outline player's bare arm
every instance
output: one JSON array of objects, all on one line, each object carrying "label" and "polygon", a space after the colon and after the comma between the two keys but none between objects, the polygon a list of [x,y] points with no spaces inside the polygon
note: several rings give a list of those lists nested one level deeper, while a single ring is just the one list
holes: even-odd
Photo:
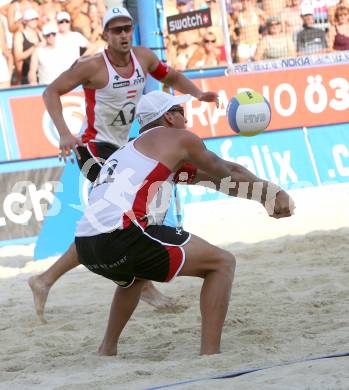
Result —
[{"label": "player's bare arm", "polygon": [[[164,78],[160,78],[154,77],[160,81],[167,85],[184,94],[189,94],[195,97],[199,100],[209,102],[214,102],[218,105],[218,96],[216,92],[204,92],[197,88],[195,84],[187,78],[181,73],[168,66],[167,65],[168,71]],[[150,49],[143,47],[134,48],[135,53],[140,60],[143,70],[147,73],[154,74],[156,75],[159,68],[159,64],[161,64],[158,58]]]},{"label": "player's bare arm", "polygon": [[[209,187],[213,186],[219,191],[231,196],[237,196],[241,195],[245,198],[258,201],[264,206],[271,217],[278,218],[288,217],[293,214],[294,206],[293,201],[286,192],[274,184],[265,180],[260,179],[244,167],[238,164],[224,160],[219,157],[215,154],[207,150],[201,139],[194,134],[188,132],[187,135],[182,136],[182,144],[187,154],[188,160],[199,169],[195,179],[191,184],[200,184]],[[242,192],[240,186],[244,188]],[[257,192],[255,186],[257,183]]]},{"label": "player's bare arm", "polygon": [[72,135],[64,119],[63,114],[62,105],[60,99],[61,96],[71,91],[80,85],[93,88],[101,81],[96,78],[101,63],[98,58],[92,57],[90,58],[81,58],[74,63],[68,70],[64,72],[45,89],[43,96],[46,108],[52,119],[60,135],[60,156],[66,163],[66,158],[71,155],[71,150],[74,150],[78,157],[80,157],[76,149],[76,145],[82,145],[81,141]]}]

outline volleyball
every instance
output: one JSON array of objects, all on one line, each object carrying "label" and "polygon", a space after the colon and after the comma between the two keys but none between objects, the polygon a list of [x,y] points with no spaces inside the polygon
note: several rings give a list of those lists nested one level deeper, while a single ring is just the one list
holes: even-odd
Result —
[{"label": "volleyball", "polygon": [[264,131],[269,125],[271,118],[271,110],[269,102],[264,97],[264,96],[252,90],[241,92],[231,99],[227,108],[227,115],[229,124],[233,131],[244,136],[254,136]]}]

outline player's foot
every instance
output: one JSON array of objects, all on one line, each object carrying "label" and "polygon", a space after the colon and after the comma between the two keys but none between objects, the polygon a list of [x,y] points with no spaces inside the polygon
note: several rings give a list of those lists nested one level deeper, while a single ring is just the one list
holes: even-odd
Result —
[{"label": "player's foot", "polygon": [[44,318],[44,311],[47,298],[50,288],[50,286],[40,280],[40,276],[33,276],[29,278],[28,283],[32,291],[33,295],[35,310],[37,315],[42,322],[45,323],[46,321]]},{"label": "player's foot", "polygon": [[103,341],[98,350],[98,355],[101,356],[113,356],[117,355],[117,347],[109,348],[105,346],[104,341]]},{"label": "player's foot", "polygon": [[150,282],[148,282],[144,284],[144,285],[141,296],[141,300],[158,309],[163,309],[171,307],[174,303],[172,299],[162,294],[159,290],[155,288],[154,284]]}]

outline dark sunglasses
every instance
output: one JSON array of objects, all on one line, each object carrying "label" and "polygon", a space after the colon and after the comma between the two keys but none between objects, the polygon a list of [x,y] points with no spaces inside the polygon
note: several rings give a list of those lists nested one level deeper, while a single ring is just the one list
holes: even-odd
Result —
[{"label": "dark sunglasses", "polygon": [[60,21],[58,21],[58,24],[70,23],[70,21],[65,19],[64,19]]},{"label": "dark sunglasses", "polygon": [[206,39],[205,38],[204,43],[215,43],[216,42],[215,38],[214,40],[210,40]]},{"label": "dark sunglasses", "polygon": [[179,112],[183,117],[185,112],[184,109],[184,108],[178,105],[177,107],[177,105],[172,107],[167,111],[170,112]]},{"label": "dark sunglasses", "polygon": [[109,27],[108,28],[108,32],[109,30],[112,34],[119,35],[124,31],[126,33],[130,33],[132,31],[133,27],[132,25],[121,25],[123,26]]},{"label": "dark sunglasses", "polygon": [[51,36],[56,36],[56,33],[53,32],[45,35],[43,36],[46,38],[47,38]]}]

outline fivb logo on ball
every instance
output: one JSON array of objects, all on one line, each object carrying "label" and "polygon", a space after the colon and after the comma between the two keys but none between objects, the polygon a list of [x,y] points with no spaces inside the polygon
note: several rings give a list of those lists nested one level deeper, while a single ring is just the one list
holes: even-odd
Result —
[{"label": "fivb logo on ball", "polygon": [[263,132],[269,125],[271,118],[271,110],[269,102],[260,94],[254,91],[244,91],[233,97],[229,103],[227,110],[227,114],[230,127],[237,133],[246,136],[252,136]]},{"label": "fivb logo on ball", "polygon": [[[69,129],[73,135],[78,135],[81,129],[83,123],[85,112],[85,102],[83,98],[79,96],[63,96],[61,100],[63,111],[63,116],[66,123]],[[45,135],[49,141],[52,145],[58,148],[59,146],[59,135],[57,130],[47,110],[45,110],[42,120],[42,126]]]}]

